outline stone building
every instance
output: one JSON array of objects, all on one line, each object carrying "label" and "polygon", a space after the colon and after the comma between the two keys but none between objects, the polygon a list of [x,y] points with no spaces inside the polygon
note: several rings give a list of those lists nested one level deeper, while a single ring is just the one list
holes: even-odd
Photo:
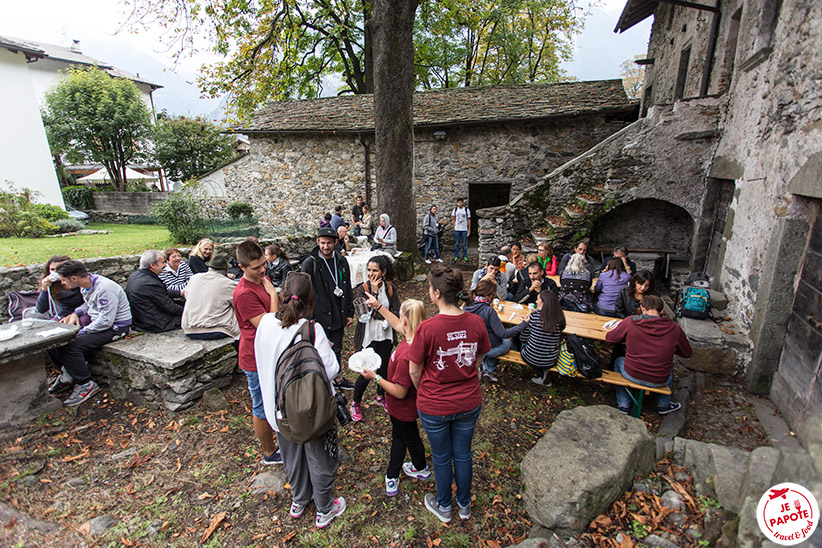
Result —
[{"label": "stone building", "polygon": [[[502,205],[534,183],[545,174],[637,119],[638,106],[627,99],[620,80],[540,85],[514,85],[468,88],[458,88],[416,93],[414,101],[415,158],[414,195],[420,218],[431,203],[440,204],[440,216],[447,215],[459,196],[467,199],[470,209]],[[260,109],[247,125],[233,129],[249,136],[250,153],[208,175],[203,188],[221,204],[240,199],[254,204],[261,223],[284,228],[294,225],[314,228],[321,217],[339,203],[349,211],[358,193],[378,212],[376,197],[373,95],[359,95],[271,103]]]},{"label": "stone building", "polygon": [[727,0],[715,5],[641,0],[628,0],[616,29],[621,32],[652,15],[654,19],[647,58],[640,119],[551,173],[516,198],[507,207],[481,211],[481,248],[489,250],[514,237],[551,237],[563,247],[580,238],[590,238],[595,245],[621,243],[636,247],[671,247],[692,270],[706,270],[727,295],[737,324],[749,330],[750,355],[741,365],[748,390],[769,395],[797,432],[807,417],[822,410],[822,146],[822,4],[816,0]]}]

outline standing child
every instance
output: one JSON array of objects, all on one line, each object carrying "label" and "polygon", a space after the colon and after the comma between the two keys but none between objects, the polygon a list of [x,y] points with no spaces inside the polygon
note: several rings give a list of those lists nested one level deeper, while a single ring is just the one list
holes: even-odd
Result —
[{"label": "standing child", "polygon": [[[426,317],[425,307],[421,301],[411,299],[401,303],[399,319],[395,316],[381,303],[369,295],[369,304],[381,313],[397,332],[405,333],[405,340],[399,344],[391,356],[385,379],[374,371],[366,370],[361,374],[367,379],[375,381],[386,393],[386,406],[389,413],[392,426],[392,439],[389,463],[385,479],[387,496],[394,496],[398,493],[400,468],[409,477],[424,480],[428,479],[431,473],[425,461],[425,449],[419,433],[417,423],[416,392],[410,376],[408,355],[417,327]],[[412,461],[403,463],[407,449]]]}]

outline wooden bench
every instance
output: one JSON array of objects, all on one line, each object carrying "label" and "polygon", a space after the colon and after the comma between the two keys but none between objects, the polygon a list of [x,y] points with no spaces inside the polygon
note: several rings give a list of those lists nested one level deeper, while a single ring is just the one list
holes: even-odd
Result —
[{"label": "wooden bench", "polygon": [[[665,277],[667,280],[670,276],[670,261],[671,255],[677,254],[680,250],[672,249],[661,249],[639,248],[627,248],[628,253],[650,253],[664,255],[665,261]],[[613,247],[607,247],[599,246],[593,248],[592,252],[600,252],[601,262],[604,262],[605,254],[613,251]]]},{"label": "wooden bench", "polygon": [[[593,380],[626,388],[629,395],[632,401],[632,409],[631,416],[639,418],[640,416],[643,399],[645,391],[671,395],[670,387],[666,386],[660,387],[649,387],[636,384],[624,378],[620,373],[612,371],[604,370],[601,377]],[[499,357],[499,359],[513,363],[527,365],[519,352],[513,350]],[[576,378],[588,379],[577,372]],[[558,373],[558,369],[555,367],[549,370]]]}]

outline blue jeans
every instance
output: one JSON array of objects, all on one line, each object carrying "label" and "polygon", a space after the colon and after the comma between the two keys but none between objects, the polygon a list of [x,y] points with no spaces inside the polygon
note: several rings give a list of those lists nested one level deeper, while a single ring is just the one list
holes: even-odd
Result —
[{"label": "blue jeans", "polygon": [[593,308],[594,313],[598,315],[606,316],[611,317],[618,318],[620,317],[615,310],[604,309],[599,307],[596,303]]},{"label": "blue jeans", "polygon": [[463,508],[470,508],[472,472],[472,440],[474,431],[482,406],[480,405],[473,410],[446,416],[430,415],[418,412],[420,420],[426,432],[431,449],[434,471],[438,505],[444,510],[450,510],[452,500],[451,489],[452,479],[456,480],[457,490],[456,495],[458,505]]},{"label": "blue jeans", "polygon": [[440,259],[439,250],[438,235],[426,235],[425,246],[425,259],[428,260],[429,258],[429,250],[433,248],[434,254],[434,259]]},{"label": "blue jeans", "polygon": [[496,369],[499,360],[497,358],[511,350],[513,343],[511,339],[503,339],[500,345],[492,348],[489,352],[486,353],[483,359],[482,364],[484,371],[490,373],[494,373]]},{"label": "blue jeans", "polygon": [[[664,383],[652,383],[634,378],[627,374],[624,370],[625,357],[623,356],[616,359],[614,363],[614,370],[622,375],[626,379],[642,386],[655,387],[668,386],[672,386],[673,374],[672,367],[668,381]],[[617,406],[624,409],[631,407],[631,400],[626,388],[618,386],[616,390]],[[657,407],[659,409],[665,409],[669,407],[671,402],[671,396],[667,394],[660,394],[655,394]]]},{"label": "blue jeans", "polygon": [[462,245],[462,259],[467,258],[467,231],[454,231],[455,236],[454,253],[455,259],[459,259],[459,249]]},{"label": "blue jeans", "polygon": [[259,380],[257,371],[251,372],[243,370],[247,378],[249,392],[252,400],[252,413],[254,417],[265,420],[266,418]]}]

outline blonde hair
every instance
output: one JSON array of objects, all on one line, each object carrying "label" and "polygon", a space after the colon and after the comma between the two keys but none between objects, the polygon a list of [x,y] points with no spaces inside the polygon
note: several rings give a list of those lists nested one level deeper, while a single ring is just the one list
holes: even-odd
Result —
[{"label": "blonde hair", "polygon": [[408,323],[405,332],[406,341],[410,344],[412,341],[417,328],[421,322],[427,319],[427,313],[424,305],[422,301],[414,299],[408,299],[403,302],[400,308],[400,319],[406,318]]},{"label": "blonde hair", "polygon": [[197,243],[191,251],[190,255],[196,255],[202,259],[206,259],[203,255],[202,248],[209,244],[214,246],[214,242],[208,238],[204,238],[197,242]]},{"label": "blonde hair", "polygon": [[526,258],[526,264],[530,265],[531,264],[539,261],[539,256],[536,254],[529,254]]}]

